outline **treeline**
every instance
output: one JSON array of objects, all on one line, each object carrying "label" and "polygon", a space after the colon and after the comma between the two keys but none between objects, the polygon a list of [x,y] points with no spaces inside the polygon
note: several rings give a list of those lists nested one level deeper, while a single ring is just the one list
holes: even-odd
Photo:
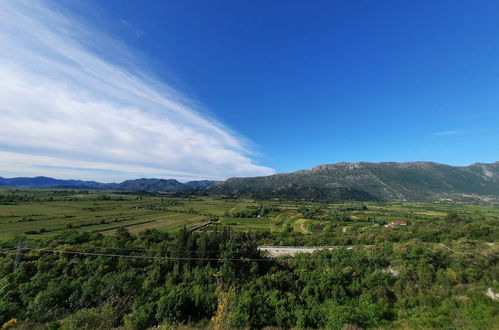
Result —
[{"label": "treeline", "polygon": [[280,207],[273,205],[265,205],[261,204],[258,206],[250,206],[243,209],[233,211],[227,210],[224,213],[224,217],[231,218],[250,218],[261,217],[266,216],[272,213],[280,212]]},{"label": "treeline", "polygon": [[115,193],[110,194],[91,192],[84,190],[69,190],[65,189],[55,190],[32,190],[10,189],[0,191],[0,205],[4,204],[4,205],[23,202],[41,202],[64,201],[81,201],[83,195],[85,200],[94,201],[124,201],[125,198]]},{"label": "treeline", "polygon": [[[108,224],[128,221],[132,221],[136,218],[133,216],[126,217],[122,217],[111,219],[107,219],[109,220],[104,219],[94,222],[90,222],[76,223],[74,224],[70,223],[66,223],[63,227],[57,228],[48,229],[46,228],[42,228],[38,230],[30,230],[25,232],[25,234],[30,235],[43,234],[51,232],[61,231],[67,229],[74,229],[88,227],[98,225]],[[72,216],[66,216],[67,218]],[[25,221],[30,221],[29,219]]]},{"label": "treeline", "polygon": [[[337,245],[341,246],[360,245],[368,245],[388,243],[399,243],[411,241],[419,241],[429,243],[449,243],[461,239],[465,239],[483,242],[499,242],[499,223],[496,219],[474,221],[470,220],[462,220],[457,222],[453,220],[423,221],[403,226],[391,228],[383,227],[384,221],[372,219],[372,226],[355,226],[351,220],[339,222],[313,222],[306,228],[314,234],[307,235],[294,231],[291,226],[281,232],[268,233],[262,236],[259,243],[265,245],[304,246]],[[353,225],[344,225],[349,223]]]},{"label": "treeline", "polygon": [[24,244],[31,249],[24,251],[14,272],[15,252],[0,252],[0,324],[15,319],[26,328],[42,325],[51,329],[85,328],[102,329],[121,326],[130,329],[143,329],[157,325],[176,326],[183,324],[201,328],[212,327],[217,329],[279,327],[342,329],[346,326],[368,328],[491,328],[498,322],[499,303],[486,296],[487,289],[498,291],[497,247],[463,238],[444,246],[415,239],[396,244],[386,243],[371,247],[350,249],[342,248],[274,260],[257,251],[257,243],[269,238],[270,233],[242,233],[225,230],[192,232],[184,230],[174,235],[153,230],[134,235],[121,228],[112,236],[90,233],[67,232],[47,241],[35,241]]}]

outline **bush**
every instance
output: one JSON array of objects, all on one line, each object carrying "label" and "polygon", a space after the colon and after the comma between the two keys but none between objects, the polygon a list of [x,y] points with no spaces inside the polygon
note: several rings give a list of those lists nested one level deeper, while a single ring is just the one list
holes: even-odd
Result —
[{"label": "bush", "polygon": [[66,318],[61,321],[61,325],[62,329],[109,329],[114,327],[116,322],[116,318],[114,310],[111,306],[105,305],[100,307],[80,310]]},{"label": "bush", "polygon": [[157,306],[156,318],[162,323],[169,325],[176,325],[181,324],[188,320],[189,315],[194,314],[189,310],[195,307],[193,301],[189,298],[188,293],[183,290],[178,290],[174,288],[165,296],[164,296],[158,301]]},{"label": "bush", "polygon": [[150,303],[141,306],[133,310],[133,312],[125,316],[124,321],[125,326],[134,329],[145,329],[154,325],[157,323],[154,317],[155,311],[155,303]]}]

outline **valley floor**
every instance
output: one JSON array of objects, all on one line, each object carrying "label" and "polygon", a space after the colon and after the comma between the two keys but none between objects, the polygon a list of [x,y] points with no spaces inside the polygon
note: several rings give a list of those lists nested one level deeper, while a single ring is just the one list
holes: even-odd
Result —
[{"label": "valley floor", "polygon": [[150,327],[230,329],[235,328],[316,328],[331,329],[384,328],[411,329],[444,328],[494,329],[499,322],[499,265],[499,207],[495,205],[420,203],[365,203],[359,202],[327,203],[223,198],[219,196],[184,196],[67,190],[3,189],[0,193],[0,326],[22,329],[145,329]]}]

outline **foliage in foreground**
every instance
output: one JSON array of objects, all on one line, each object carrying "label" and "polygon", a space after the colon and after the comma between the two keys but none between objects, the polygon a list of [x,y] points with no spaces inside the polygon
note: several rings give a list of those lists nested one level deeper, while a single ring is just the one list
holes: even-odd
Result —
[{"label": "foliage in foreground", "polygon": [[174,235],[151,230],[135,235],[120,229],[114,237],[93,233],[70,233],[43,243],[43,247],[57,251],[144,256],[155,258],[147,259],[87,255],[31,250],[24,253],[20,267],[13,273],[14,253],[0,253],[0,325],[14,318],[24,321],[17,324],[43,325],[52,329],[93,328],[98,329],[122,326],[135,329],[143,329],[160,324],[171,326],[186,324],[197,327],[230,328],[261,328],[266,326],[340,329],[347,324],[368,328],[380,327],[417,328],[489,328],[498,323],[499,303],[484,295],[489,286],[498,292],[497,246],[461,239],[453,244],[434,244],[414,240],[403,243],[387,243],[375,247],[350,249],[342,248],[278,260],[266,259],[256,248],[254,235],[224,231],[192,233],[186,230]]}]

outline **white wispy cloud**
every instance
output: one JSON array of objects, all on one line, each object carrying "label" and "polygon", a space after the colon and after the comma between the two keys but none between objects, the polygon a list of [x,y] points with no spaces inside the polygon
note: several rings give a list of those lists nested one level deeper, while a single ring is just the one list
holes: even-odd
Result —
[{"label": "white wispy cloud", "polygon": [[445,131],[441,131],[435,132],[430,134],[430,136],[443,136],[458,135],[463,133],[463,131],[459,130],[449,130]]},{"label": "white wispy cloud", "polygon": [[200,113],[194,103],[173,88],[159,81],[136,65],[125,66],[127,53],[122,56],[123,62],[115,59],[128,50],[114,40],[83,24],[57,8],[54,3],[41,0],[0,1],[0,157],[0,174],[47,175],[109,181],[141,176],[152,177],[172,177],[185,180],[202,178],[221,179],[233,176],[264,175],[274,173],[273,169],[256,164],[242,138],[205,114]]}]

